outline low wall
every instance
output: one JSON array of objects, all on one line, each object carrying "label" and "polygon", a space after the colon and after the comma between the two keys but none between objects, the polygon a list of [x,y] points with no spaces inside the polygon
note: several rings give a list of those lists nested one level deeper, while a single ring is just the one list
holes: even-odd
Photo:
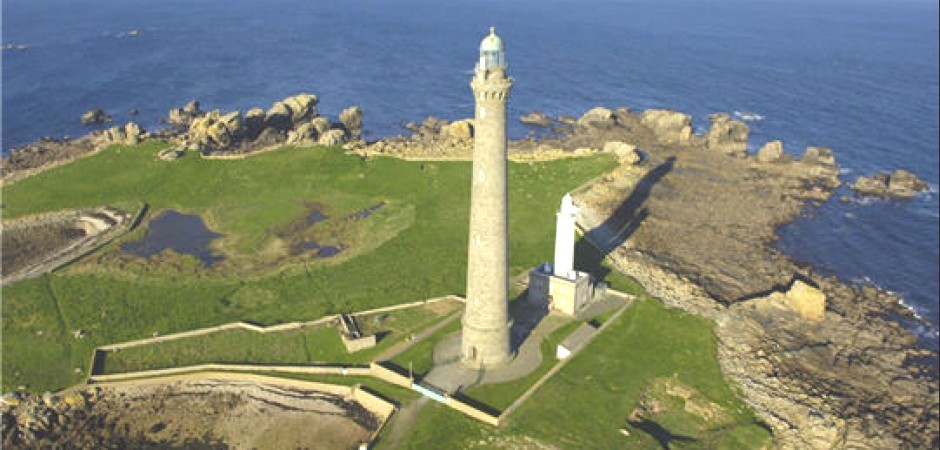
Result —
[{"label": "low wall", "polygon": [[373,361],[369,367],[370,375],[381,380],[392,384],[411,389],[412,385],[412,379],[382,365]]},{"label": "low wall", "polygon": [[196,365],[113,374],[89,376],[87,380],[88,384],[101,383],[109,383],[117,381],[171,376],[194,372],[216,371],[221,372],[251,372],[261,371],[287,373],[298,373],[316,375],[338,375],[367,376],[371,375],[370,367],[360,366],[341,366],[337,365],[321,366],[268,365],[240,364],[223,364],[211,363]]},{"label": "low wall", "polygon": [[470,417],[493,426],[499,426],[503,416],[494,416],[477,408],[463,402],[452,397],[448,397],[444,403],[445,405]]}]

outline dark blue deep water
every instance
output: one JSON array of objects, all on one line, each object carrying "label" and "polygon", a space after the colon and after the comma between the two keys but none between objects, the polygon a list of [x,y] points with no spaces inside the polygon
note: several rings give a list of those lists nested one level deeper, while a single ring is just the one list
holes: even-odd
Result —
[{"label": "dark blue deep water", "polygon": [[[400,124],[433,115],[453,119],[473,115],[468,82],[480,39],[493,24],[507,42],[510,70],[516,81],[509,111],[513,118],[536,108],[551,114],[579,115],[593,106],[668,107],[692,114],[702,131],[711,112],[751,111],[764,117],[751,123],[753,149],[772,139],[782,139],[788,152],[799,154],[808,144],[833,147],[847,182],[880,169],[908,168],[929,182],[933,191],[912,200],[843,204],[834,199],[781,231],[781,245],[789,254],[849,280],[872,283],[903,294],[906,302],[933,325],[922,330],[936,344],[938,280],[938,10],[936,0],[880,1],[867,0],[521,1],[354,0],[340,1],[289,0],[267,2],[227,0],[4,0],[2,43],[26,44],[27,49],[2,51],[2,146],[4,151],[44,136],[80,135],[87,131],[77,120],[84,111],[100,106],[122,123],[131,119],[153,128],[169,109],[199,98],[204,109],[243,110],[307,90],[321,96],[321,111],[331,116],[352,103],[364,107],[367,138],[400,133]],[[522,137],[527,129],[513,122],[511,136]],[[124,35],[130,29],[141,30],[137,38]],[[140,109],[137,117],[127,115],[131,108]]]}]

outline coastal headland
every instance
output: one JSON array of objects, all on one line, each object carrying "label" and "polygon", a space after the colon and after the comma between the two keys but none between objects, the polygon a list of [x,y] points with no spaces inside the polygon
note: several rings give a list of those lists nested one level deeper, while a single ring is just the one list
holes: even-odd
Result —
[{"label": "coastal headland", "polygon": [[[549,214],[560,194],[571,190],[582,212],[577,224],[611,267],[636,279],[650,295],[668,305],[715,322],[716,355],[723,374],[771,431],[779,448],[928,448],[940,442],[936,354],[918,346],[916,336],[900,323],[915,320],[894,295],[870,286],[853,286],[815,272],[812,267],[791,260],[776,247],[776,229],[830,198],[841,183],[836,155],[824,147],[810,147],[797,156],[785,152],[782,143],[765,146],[755,155],[748,154],[748,126],[723,113],[711,116],[712,127],[702,136],[692,132],[690,116],[669,110],[634,111],[598,107],[577,118],[538,118],[541,136],[511,142],[513,205],[545,202],[545,207],[519,213],[530,224]],[[171,128],[148,134],[130,125],[70,141],[43,140],[3,159],[4,188],[17,186],[5,203],[26,197],[25,188],[59,176],[78,177],[68,162],[103,157],[108,152],[152,152],[133,161],[157,167],[183,163],[186,171],[205,167],[215,155],[243,159],[225,163],[264,167],[270,150],[297,152],[312,145],[344,146],[357,162],[318,156],[314,179],[332,171],[350,192],[363,186],[350,206],[333,210],[341,216],[374,203],[385,192],[391,199],[386,218],[399,224],[378,246],[350,255],[354,271],[364,268],[362,260],[389,255],[389,247],[399,247],[394,236],[411,234],[410,224],[437,218],[409,193],[376,174],[382,170],[418,178],[433,190],[460,171],[446,164],[468,158],[473,130],[471,121],[446,122],[433,119],[409,127],[410,134],[366,143],[360,139],[363,112],[357,108],[335,122],[319,119],[311,96],[294,96],[265,111],[245,114],[203,113],[196,104],[170,113]],[[143,261],[118,255],[117,243],[44,278],[21,285],[10,293],[15,308],[4,312],[5,335],[25,302],[44,298],[39,289],[54,291],[56,277],[111,277],[155,282]],[[551,236],[548,226],[517,223],[510,234],[524,242],[513,247],[512,269],[520,272],[550,250],[540,248],[541,238],[528,243],[527,234]],[[266,248],[273,255],[261,269],[270,270],[270,261],[296,262],[275,238],[258,230],[272,229],[273,219],[245,232],[252,236],[221,247],[234,253]],[[225,277],[226,265],[211,270],[179,263],[166,273],[173,277],[207,277],[201,290],[240,289]],[[216,314],[215,321],[247,315],[274,322],[298,312],[308,315],[348,305],[305,307],[281,314],[265,312],[272,300]],[[226,224],[226,214],[201,201],[161,200],[166,205],[210,214],[210,224]],[[382,301],[401,301],[401,296],[462,285],[458,274],[425,289],[377,283],[381,290],[398,289],[404,293]],[[34,208],[56,210],[80,207],[81,199],[45,199]],[[460,248],[466,242],[444,236],[427,244],[434,254]],[[137,201],[149,201],[158,180],[141,189],[128,180]],[[277,216],[282,226],[307,211],[299,200],[293,209]],[[4,379],[28,368],[21,358],[4,366]],[[5,358],[27,342],[4,337]],[[418,173],[399,167],[398,159],[420,162]],[[822,293],[823,311],[807,312],[806,302],[818,302]],[[12,203],[14,215],[42,212]],[[368,233],[366,229],[337,235],[355,245],[354,233]],[[305,274],[312,269],[309,260],[295,267]],[[266,283],[270,298],[285,295]],[[164,255],[164,262],[178,263],[174,255]],[[121,338],[142,334],[138,330],[122,333]],[[229,227],[232,235],[251,228]],[[74,344],[71,353],[91,344]],[[188,158],[205,160],[198,168]],[[245,171],[232,179],[249,179]],[[288,180],[301,173],[283,173]]]}]

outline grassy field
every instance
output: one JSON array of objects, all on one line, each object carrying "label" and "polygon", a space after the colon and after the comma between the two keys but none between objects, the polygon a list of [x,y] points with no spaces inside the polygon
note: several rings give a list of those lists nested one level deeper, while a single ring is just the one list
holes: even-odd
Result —
[{"label": "grassy field", "polygon": [[[523,445],[527,439],[534,439],[567,449],[620,448],[657,449],[664,448],[652,436],[628,424],[627,420],[648,388],[665,378],[687,385],[708,405],[726,416],[726,422],[710,422],[680,411],[656,417],[657,425],[671,433],[690,438],[669,443],[671,448],[760,449],[771,436],[723,380],[715,355],[715,345],[711,322],[677,310],[667,309],[653,299],[640,299],[511,415],[507,426],[499,429],[489,427],[439,405],[430,405],[423,410],[402,448],[427,448],[431,446],[451,448],[478,448],[497,447],[501,444]],[[630,436],[624,436],[619,429],[626,429]]]},{"label": "grassy field", "polygon": [[[153,262],[118,257],[118,241],[83,261],[39,278],[3,287],[2,387],[5,392],[22,385],[33,391],[58,389],[81,381],[95,346],[237,321],[248,321],[264,325],[314,319],[328,315],[464,292],[470,168],[469,162],[409,162],[387,158],[364,160],[335,148],[287,148],[243,160],[210,162],[189,154],[174,162],[161,162],[154,156],[165,144],[149,142],[134,148],[116,147],[3,188],[3,215],[8,218],[39,212],[116,203],[147,202],[152,214],[168,208],[202,216],[213,231],[223,234],[217,247],[231,263],[205,270],[192,257],[168,256]],[[613,159],[607,155],[531,164],[510,164],[510,266],[513,274],[551,258],[555,208],[565,192],[615,166]],[[278,259],[283,245],[277,233],[306,216],[313,201],[331,218],[340,218],[383,201],[388,203],[377,214],[341,231],[352,247],[344,258],[326,262],[303,259]],[[75,330],[82,330],[86,338],[73,338]],[[142,235],[140,229],[126,239]]]},{"label": "grassy field", "polygon": [[167,368],[209,363],[302,364],[367,364],[377,355],[412,334],[435,323],[463,304],[454,301],[441,303],[432,307],[417,307],[359,318],[363,333],[378,335],[380,339],[375,347],[350,354],[346,350],[335,326],[327,324],[263,334],[247,330],[227,330],[210,334],[157,343],[108,352],[102,372],[108,374]]}]

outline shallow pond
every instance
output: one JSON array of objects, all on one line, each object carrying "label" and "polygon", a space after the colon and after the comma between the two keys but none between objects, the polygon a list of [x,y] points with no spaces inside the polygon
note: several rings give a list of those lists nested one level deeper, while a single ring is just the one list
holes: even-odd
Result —
[{"label": "shallow pond", "polygon": [[202,261],[205,266],[209,267],[223,260],[222,256],[213,255],[209,247],[210,242],[222,236],[208,229],[202,219],[197,215],[184,214],[173,210],[167,210],[159,214],[150,221],[148,230],[144,238],[138,241],[125,244],[121,247],[123,251],[140,257],[149,258],[169,248],[178,253],[191,255]]}]

